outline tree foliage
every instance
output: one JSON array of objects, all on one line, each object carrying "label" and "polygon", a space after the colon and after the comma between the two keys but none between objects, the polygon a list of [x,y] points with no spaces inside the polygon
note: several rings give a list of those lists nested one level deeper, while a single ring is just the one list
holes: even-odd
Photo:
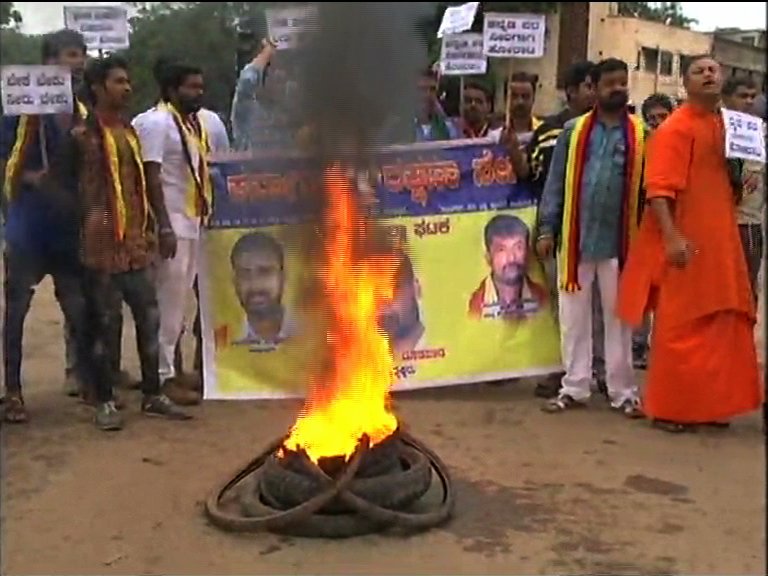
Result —
[{"label": "tree foliage", "polygon": [[[159,56],[175,57],[200,66],[206,75],[206,106],[223,113],[228,112],[237,73],[237,52],[243,49],[239,32],[245,30],[252,31],[257,39],[265,34],[264,12],[267,8],[277,5],[283,7],[302,2],[132,2],[135,13],[131,21],[131,47],[124,52],[132,66],[135,111],[146,109],[154,103],[157,93],[152,71],[153,65]],[[0,63],[35,63],[39,57],[39,38],[22,34],[17,28],[22,18],[11,2],[1,2],[0,17],[2,47]],[[658,3],[638,2],[620,2],[619,6],[620,14],[652,20],[675,26],[688,26],[695,21],[684,16],[679,2]],[[472,29],[479,32],[482,28],[482,12],[517,12],[546,13],[557,9],[558,2],[483,2]],[[433,62],[439,55],[439,43],[435,35],[446,7],[464,2],[435,2],[434,16],[421,23],[419,27]]]},{"label": "tree foliage", "polygon": [[22,20],[21,14],[15,8],[13,2],[0,2],[0,28],[3,28],[11,26],[16,27],[21,24]]}]

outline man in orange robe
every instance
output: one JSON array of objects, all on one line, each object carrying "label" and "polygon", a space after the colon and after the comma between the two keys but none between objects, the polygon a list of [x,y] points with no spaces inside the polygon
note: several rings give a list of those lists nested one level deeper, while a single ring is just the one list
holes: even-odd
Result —
[{"label": "man in orange robe", "polygon": [[732,418],[759,408],[762,396],[754,336],[756,313],[736,220],[736,206],[739,200],[738,176],[725,156],[724,128],[719,109],[719,97],[722,84],[720,65],[707,55],[692,59],[683,74],[689,100],[663,123],[649,143],[645,185],[649,203],[621,279],[617,315],[632,325],[640,325],[645,311],[656,311],[649,367],[642,408],[657,426],[672,432],[688,431],[697,425],[724,425]]}]

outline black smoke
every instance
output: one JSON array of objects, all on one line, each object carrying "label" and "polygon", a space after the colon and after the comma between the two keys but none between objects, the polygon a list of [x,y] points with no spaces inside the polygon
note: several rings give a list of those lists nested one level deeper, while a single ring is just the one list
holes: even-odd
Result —
[{"label": "black smoke", "polygon": [[318,4],[318,17],[307,44],[299,53],[300,115],[304,125],[312,128],[312,151],[326,163],[344,158],[357,164],[368,163],[372,152],[381,142],[383,132],[397,120],[411,120],[418,108],[417,79],[428,64],[427,47],[421,30],[425,21],[434,18],[435,2],[327,2]]}]

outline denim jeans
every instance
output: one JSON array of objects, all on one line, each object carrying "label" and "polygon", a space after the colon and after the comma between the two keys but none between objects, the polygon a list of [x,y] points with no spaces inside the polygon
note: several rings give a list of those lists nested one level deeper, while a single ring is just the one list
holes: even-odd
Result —
[{"label": "denim jeans", "polygon": [[3,344],[6,394],[21,394],[21,374],[24,325],[37,285],[49,274],[53,277],[55,294],[72,335],[76,352],[75,370],[83,383],[87,385],[92,381],[93,369],[91,350],[92,339],[89,330],[86,303],[84,298],[82,270],[75,250],[50,253],[9,246],[5,256],[5,303]]},{"label": "denim jeans", "polygon": [[137,345],[142,375],[142,392],[148,396],[160,394],[159,363],[159,327],[160,317],[155,288],[148,269],[111,274],[92,270],[86,272],[86,293],[93,310],[95,330],[95,360],[97,376],[96,385],[96,394],[98,402],[107,402],[112,400],[115,375],[112,352],[114,335],[118,324],[122,325],[122,301],[126,303],[130,309],[136,326]]}]

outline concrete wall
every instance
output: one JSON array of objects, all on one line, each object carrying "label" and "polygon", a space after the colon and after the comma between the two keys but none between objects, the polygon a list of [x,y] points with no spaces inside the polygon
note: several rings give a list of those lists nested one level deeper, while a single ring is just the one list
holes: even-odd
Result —
[{"label": "concrete wall", "polygon": [[718,32],[713,38],[713,54],[724,67],[724,74],[749,75],[755,80],[759,87],[764,88],[766,80],[766,72],[765,49],[756,47],[727,38],[721,37]]},{"label": "concrete wall", "polygon": [[611,13],[609,3],[591,3],[590,24],[589,57],[595,61],[609,57],[619,58],[630,64],[630,91],[632,101],[639,106],[646,97],[655,92],[661,92],[674,97],[682,97],[684,93],[681,74],[681,58],[711,52],[712,39],[706,34],[633,18],[616,16]]}]

